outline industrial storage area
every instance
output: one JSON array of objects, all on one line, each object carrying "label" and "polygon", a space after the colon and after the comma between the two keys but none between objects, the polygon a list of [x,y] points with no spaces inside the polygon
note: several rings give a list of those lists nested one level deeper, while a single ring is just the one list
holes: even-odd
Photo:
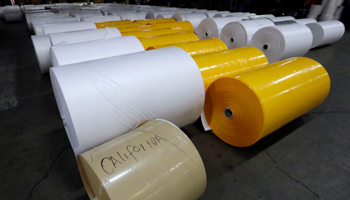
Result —
[{"label": "industrial storage area", "polygon": [[98,1],[78,2],[29,0],[0,0],[0,7],[0,170],[3,181],[0,193],[3,199],[49,200],[125,200],[129,199],[188,200],[264,199],[268,200],[295,199],[350,199],[350,109],[348,104],[350,83],[350,40],[349,25],[350,2],[342,0],[272,1],[268,0],[194,1],[140,1],[110,2]]}]

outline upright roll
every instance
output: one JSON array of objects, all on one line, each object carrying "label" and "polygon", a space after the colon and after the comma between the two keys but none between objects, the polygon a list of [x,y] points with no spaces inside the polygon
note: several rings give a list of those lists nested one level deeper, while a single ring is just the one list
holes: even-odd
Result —
[{"label": "upright roll", "polygon": [[220,38],[220,34],[222,30],[225,25],[231,22],[240,21],[242,21],[242,18],[238,17],[226,17],[224,18],[209,18],[205,19],[200,23],[198,27],[197,34],[200,39],[208,39],[213,37],[218,38]]},{"label": "upright roll", "polygon": [[176,47],[180,48],[186,51],[189,55],[193,56],[198,55],[218,52],[228,50],[225,44],[220,39],[212,38],[210,39],[204,40],[194,41],[179,43],[163,45],[159,46],[150,47],[146,50],[165,48],[173,46]]},{"label": "upright roll", "polygon": [[96,25],[92,22],[77,22],[73,23],[57,24],[49,26],[44,26],[43,29],[44,34],[50,34],[62,32],[77,31],[83,30],[87,30],[96,29]]},{"label": "upright roll", "polygon": [[177,21],[187,21],[191,22],[192,25],[195,32],[196,32],[198,27],[202,20],[207,18],[207,16],[205,14],[201,13],[179,13],[175,14],[171,17]]},{"label": "upright roll", "polygon": [[182,127],[194,122],[200,116],[204,103],[204,87],[202,77],[198,68],[191,56],[181,49],[174,47],[125,55],[104,59],[51,68],[50,73],[52,83],[57,101],[62,103],[62,115],[69,140],[76,155],[112,139],[129,131],[141,120],[161,118],[172,122],[177,126]]},{"label": "upright roll", "polygon": [[103,144],[78,156],[77,161],[79,170],[84,184],[88,194],[91,199],[96,197],[100,200],[125,199],[144,199],[151,196],[153,199],[192,200],[196,200],[204,193],[206,186],[206,175],[204,166],[201,158],[197,150],[189,138],[180,129],[168,122],[160,120],[149,120],[140,124],[133,130],[117,138]]},{"label": "upright roll", "polygon": [[322,5],[311,5],[310,12],[309,10],[309,15],[315,15],[317,16],[321,14],[324,8],[324,6]]},{"label": "upright roll", "polygon": [[[143,46],[137,38],[133,36],[126,36],[124,37],[120,37],[101,40],[90,41],[86,42],[64,45],[55,46],[51,47],[51,59],[53,67],[72,64],[77,63],[111,57],[144,51]],[[93,51],[90,50],[93,49]]]},{"label": "upright roll", "polygon": [[311,18],[317,20],[318,19],[318,15],[315,15],[309,14],[308,13],[307,18]]},{"label": "upright roll", "polygon": [[313,35],[313,39],[312,43],[311,48],[313,48],[327,44],[333,43],[339,40],[344,35],[345,31],[345,27],[343,23],[339,21],[335,20],[331,20],[333,21],[327,21],[316,23],[306,24],[306,25],[311,31]]},{"label": "upright roll", "polygon": [[250,44],[251,39],[256,32],[260,29],[264,27],[272,26],[276,26],[275,25],[271,20],[267,19],[258,19],[256,20],[249,20],[237,22],[231,22],[225,25],[221,32],[220,37],[220,38],[227,46],[230,49],[247,46]]},{"label": "upright roll", "polygon": [[110,38],[121,37],[121,35],[120,31],[116,28],[107,28],[103,29],[87,30],[80,31],[76,31],[60,33],[51,34],[49,35],[51,43],[51,46],[71,44],[84,42],[98,40],[108,39]]},{"label": "upright roll", "polygon": [[330,21],[334,20],[334,15],[321,15],[319,19],[320,22],[326,21]]},{"label": "upright roll", "polygon": [[323,10],[322,15],[330,15],[334,16],[338,8],[338,6],[325,6]]},{"label": "upright roll", "polygon": [[295,20],[297,23],[305,25],[311,23],[317,23],[317,21],[315,19],[311,18],[305,18],[301,19],[297,19]]},{"label": "upright roll", "polygon": [[170,34],[178,33],[178,31],[170,28],[162,28],[162,29],[144,30],[129,32],[121,32],[122,36],[127,36],[132,35],[138,38],[146,37],[151,36],[165,35]]},{"label": "upright roll", "polygon": [[285,60],[251,71],[235,76],[227,77],[219,79],[212,83],[206,93],[204,110],[207,121],[215,134],[225,142],[231,145],[239,147],[244,147],[252,145],[262,138],[268,135],[291,121],[322,103],[326,98],[330,89],[330,80],[327,71],[318,63],[312,59],[299,57]]},{"label": "upright roll", "polygon": [[192,24],[188,21],[181,21],[177,22],[170,22],[154,23],[150,23],[153,27],[160,28],[170,28],[174,30],[178,30],[182,32],[194,32],[194,30]]},{"label": "upright roll", "polygon": [[195,41],[199,40],[199,39],[196,34],[188,32],[186,33],[179,33],[164,35],[155,36],[149,37],[139,38],[140,41],[143,45],[145,49],[148,49],[149,47],[156,46],[171,44],[176,43],[187,42],[191,41]]},{"label": "upright roll", "polygon": [[211,83],[220,78],[235,75],[244,72],[248,71],[268,65],[268,61],[264,54],[258,49],[254,47],[243,47],[225,51],[219,52],[193,56],[193,58],[197,64],[201,72],[204,81],[205,91],[209,87]]},{"label": "upright roll", "polygon": [[296,23],[296,24],[283,25],[275,26],[265,27],[257,31],[253,36],[251,40],[250,45],[255,47],[261,50],[265,54],[269,61],[271,63],[288,58],[298,56],[302,56],[306,54],[309,50],[311,46],[313,39],[312,33],[308,27],[304,25]]}]

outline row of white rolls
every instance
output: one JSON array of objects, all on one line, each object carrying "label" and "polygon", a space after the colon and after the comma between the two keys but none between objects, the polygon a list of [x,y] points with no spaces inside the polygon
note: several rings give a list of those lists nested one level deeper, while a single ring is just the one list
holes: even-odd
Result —
[{"label": "row of white rolls", "polygon": [[343,4],[344,0],[322,0],[321,5],[311,5],[309,13],[307,17],[310,18],[318,19],[320,21],[324,21],[339,20],[343,11],[344,7]]}]

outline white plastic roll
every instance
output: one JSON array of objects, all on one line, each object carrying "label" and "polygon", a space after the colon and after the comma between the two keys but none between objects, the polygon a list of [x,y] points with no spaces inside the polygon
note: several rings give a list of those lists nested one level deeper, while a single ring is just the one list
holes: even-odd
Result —
[{"label": "white plastic roll", "polygon": [[231,16],[232,18],[233,14],[231,13],[216,13],[213,17],[213,18],[222,17]]},{"label": "white plastic roll", "polygon": [[336,6],[338,1],[339,0],[327,0],[326,4],[324,5],[327,6]]},{"label": "white plastic roll", "polygon": [[345,0],[337,0],[336,6],[342,6],[342,5],[344,1]]},{"label": "white plastic roll", "polygon": [[218,38],[220,37],[220,34],[222,30],[225,25],[231,22],[239,21],[243,21],[241,17],[226,17],[224,18],[209,18],[205,19],[199,24],[197,32],[199,39],[208,39],[213,37]]},{"label": "white plastic roll", "polygon": [[325,6],[326,5],[328,0],[322,0],[321,5]]},{"label": "white plastic roll", "polygon": [[77,23],[77,21],[73,21],[69,20],[70,21],[62,21],[46,22],[44,24],[44,22],[37,24],[33,24],[33,28],[34,32],[36,35],[40,35],[45,34],[44,31],[43,27],[46,26],[50,26],[62,24],[75,23]]},{"label": "white plastic roll", "polygon": [[156,17],[156,19],[170,18],[175,14],[173,13],[164,13],[162,14],[158,14]]},{"label": "white plastic roll", "polygon": [[172,122],[177,126],[182,127],[192,123],[199,117],[204,105],[204,86],[201,74],[197,65],[189,54],[180,48],[171,47],[114,57],[110,58],[51,68],[50,73],[52,84],[55,89],[55,97],[64,105],[63,109],[64,123],[72,147],[76,155],[112,139],[131,130],[142,120],[161,118]]},{"label": "white plastic roll", "polygon": [[307,18],[311,18],[317,20],[318,16],[319,15],[313,15],[309,14],[308,13]]},{"label": "white plastic roll", "polygon": [[322,12],[324,8],[324,6],[322,5],[311,5],[310,12],[309,10],[309,15],[320,15]]},{"label": "white plastic roll", "polygon": [[174,13],[175,15],[175,11],[149,11],[146,13],[146,17],[144,18],[149,19],[156,19],[156,17],[160,14],[166,14],[171,15],[170,18]]},{"label": "white plastic roll", "polygon": [[51,46],[61,45],[72,44],[90,41],[107,39],[112,38],[121,37],[121,35],[120,31],[116,28],[105,28],[103,29],[88,30],[78,31],[69,32],[50,34],[49,37],[50,35]]},{"label": "white plastic roll", "polygon": [[142,20],[146,18],[146,16],[147,12],[122,12],[117,14],[121,17],[122,20]]},{"label": "white plastic roll", "polygon": [[291,16],[280,16],[282,17],[278,17],[270,18],[271,21],[276,22],[280,22],[284,21],[295,20],[295,18]]},{"label": "white plastic roll", "polygon": [[93,22],[78,22],[74,23],[58,24],[57,24],[49,26],[44,26],[43,29],[44,34],[49,34],[63,32],[73,31],[86,30],[93,29],[97,29],[95,23]]},{"label": "white plastic roll", "polygon": [[259,19],[264,18],[271,18],[269,19],[274,18],[275,18],[275,16],[271,14],[262,14],[264,15],[259,15],[247,16],[251,19],[258,19],[261,18]]},{"label": "white plastic roll", "polygon": [[328,15],[334,16],[338,8],[338,6],[325,6],[323,10],[322,15],[326,15],[330,16]]},{"label": "white plastic roll", "polygon": [[86,42],[64,45],[60,45],[51,47],[51,59],[53,67],[72,64],[77,63],[111,57],[121,55],[139,52],[144,51],[144,48],[140,41],[134,36],[126,36],[124,37],[120,37],[101,40],[90,41]]},{"label": "white plastic roll", "polygon": [[51,65],[50,48],[51,46],[50,39],[49,35],[33,35],[35,36],[31,36],[32,41],[35,52],[40,69],[42,74],[47,73]]},{"label": "white plastic roll", "polygon": [[319,19],[320,22],[327,21],[332,21],[334,19],[334,15],[321,15]]},{"label": "white plastic roll", "polygon": [[334,20],[340,20],[341,19],[341,15],[336,15],[335,17],[334,15]]},{"label": "white plastic roll", "polygon": [[207,11],[202,13],[204,14],[208,17],[206,18],[213,18],[216,14],[221,13],[231,13],[228,11],[219,11],[213,10],[215,11]]},{"label": "white plastic roll", "polygon": [[5,22],[17,22],[22,21],[22,15],[21,11],[18,6],[18,10],[17,8],[11,8],[11,9],[7,7],[6,7],[3,12],[5,20],[7,21]]},{"label": "white plastic roll", "polygon": [[297,24],[293,24],[276,26],[265,27],[257,31],[253,36],[251,40],[250,45],[259,49],[265,54],[270,64],[271,63],[288,58],[298,56],[302,56],[306,54],[310,48],[312,43],[313,37],[312,33],[308,27],[304,25],[296,23]]},{"label": "white plastic roll", "polygon": [[305,18],[301,19],[297,19],[295,20],[297,23],[305,25],[311,23],[317,23],[317,21],[315,19],[311,18]]},{"label": "white plastic roll", "polygon": [[324,45],[327,44],[333,43],[339,40],[343,36],[345,32],[345,28],[343,23],[339,21],[335,20],[331,21],[327,21],[316,23],[306,24],[306,25],[312,32],[313,36],[313,40],[311,48]]},{"label": "white plastic roll", "polygon": [[195,32],[196,32],[198,27],[202,20],[206,19],[208,17],[205,14],[201,13],[189,13],[191,14],[183,13],[177,13],[172,16],[176,21],[187,21],[191,22],[191,23],[193,27]]},{"label": "white plastic roll", "polygon": [[224,26],[224,27],[221,32],[220,37],[220,38],[227,46],[230,49],[247,46],[250,44],[250,41],[254,34],[260,29],[264,27],[271,26],[275,26],[275,25],[271,20],[267,19],[260,19],[256,20],[249,20],[237,22],[231,22]]},{"label": "white plastic roll", "polygon": [[335,15],[336,16],[341,16],[344,9],[344,6],[340,6],[337,11]]},{"label": "white plastic roll", "polygon": [[121,20],[121,17],[119,15],[111,15],[107,16],[103,16],[89,17],[84,17],[80,20],[83,21],[99,22],[115,21],[117,21]]}]

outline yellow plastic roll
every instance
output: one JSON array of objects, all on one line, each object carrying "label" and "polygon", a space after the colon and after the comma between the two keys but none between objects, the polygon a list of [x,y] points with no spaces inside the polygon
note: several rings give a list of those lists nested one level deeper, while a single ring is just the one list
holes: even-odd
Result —
[{"label": "yellow plastic roll", "polygon": [[166,45],[167,44],[178,43],[191,41],[195,41],[199,40],[198,36],[194,33],[188,32],[186,33],[179,33],[164,35],[154,36],[148,37],[138,38],[144,47],[146,49],[152,46]]},{"label": "yellow plastic roll", "polygon": [[130,20],[123,20],[121,21],[115,21],[99,22],[95,22],[96,27],[105,27],[109,25],[125,24],[130,24],[133,22]]},{"label": "yellow plastic roll", "polygon": [[137,20],[132,21],[135,23],[139,23],[145,25],[149,23],[154,23],[169,22],[175,22],[175,19],[171,18],[165,18],[161,19],[153,19]]},{"label": "yellow plastic roll", "polygon": [[158,29],[144,30],[140,31],[124,32],[121,33],[122,36],[127,36],[132,35],[138,38],[146,37],[151,36],[156,36],[160,35],[173,34],[178,32],[169,28],[164,28],[162,29]]},{"label": "yellow plastic roll", "polygon": [[221,78],[212,83],[206,93],[204,110],[206,118],[214,133],[225,142],[231,145],[239,147],[244,147],[249,146],[305,113],[319,105],[326,99],[330,89],[330,79],[326,70],[317,62],[311,59],[302,57],[297,57],[277,62],[268,66],[234,76]]},{"label": "yellow plastic roll", "polygon": [[153,23],[149,23],[146,25],[151,25],[158,28],[170,28],[174,30],[178,30],[182,32],[194,32],[194,30],[192,24],[188,21],[180,21],[178,22],[171,22]]},{"label": "yellow plastic roll", "polygon": [[125,200],[129,199],[138,200],[150,199],[183,200],[196,200],[204,193],[206,186],[206,175],[204,166],[201,158],[197,150],[191,141],[180,129],[168,122],[161,120],[150,120],[142,123],[133,130],[123,135],[79,155],[77,159],[78,167],[80,173],[85,187],[90,199],[97,197],[100,200],[114,200],[118,199]]},{"label": "yellow plastic roll", "polygon": [[222,77],[230,76],[258,68],[268,65],[268,61],[266,57],[263,52],[258,49],[254,47],[243,47],[219,52],[193,56],[193,58],[197,64],[201,72],[205,87],[205,91],[209,87],[211,83],[218,79]]},{"label": "yellow plastic roll", "polygon": [[121,33],[124,32],[129,32],[140,31],[147,30],[151,30],[160,29],[151,25],[142,25],[144,26],[128,27],[122,28],[118,28],[118,29]]},{"label": "yellow plastic roll", "polygon": [[228,50],[226,44],[219,39],[215,38],[214,38],[209,39],[196,41],[193,41],[181,43],[170,44],[158,46],[150,47],[147,50],[157,49],[171,47],[171,46],[178,47],[184,50],[192,56],[210,53],[213,53]]}]

